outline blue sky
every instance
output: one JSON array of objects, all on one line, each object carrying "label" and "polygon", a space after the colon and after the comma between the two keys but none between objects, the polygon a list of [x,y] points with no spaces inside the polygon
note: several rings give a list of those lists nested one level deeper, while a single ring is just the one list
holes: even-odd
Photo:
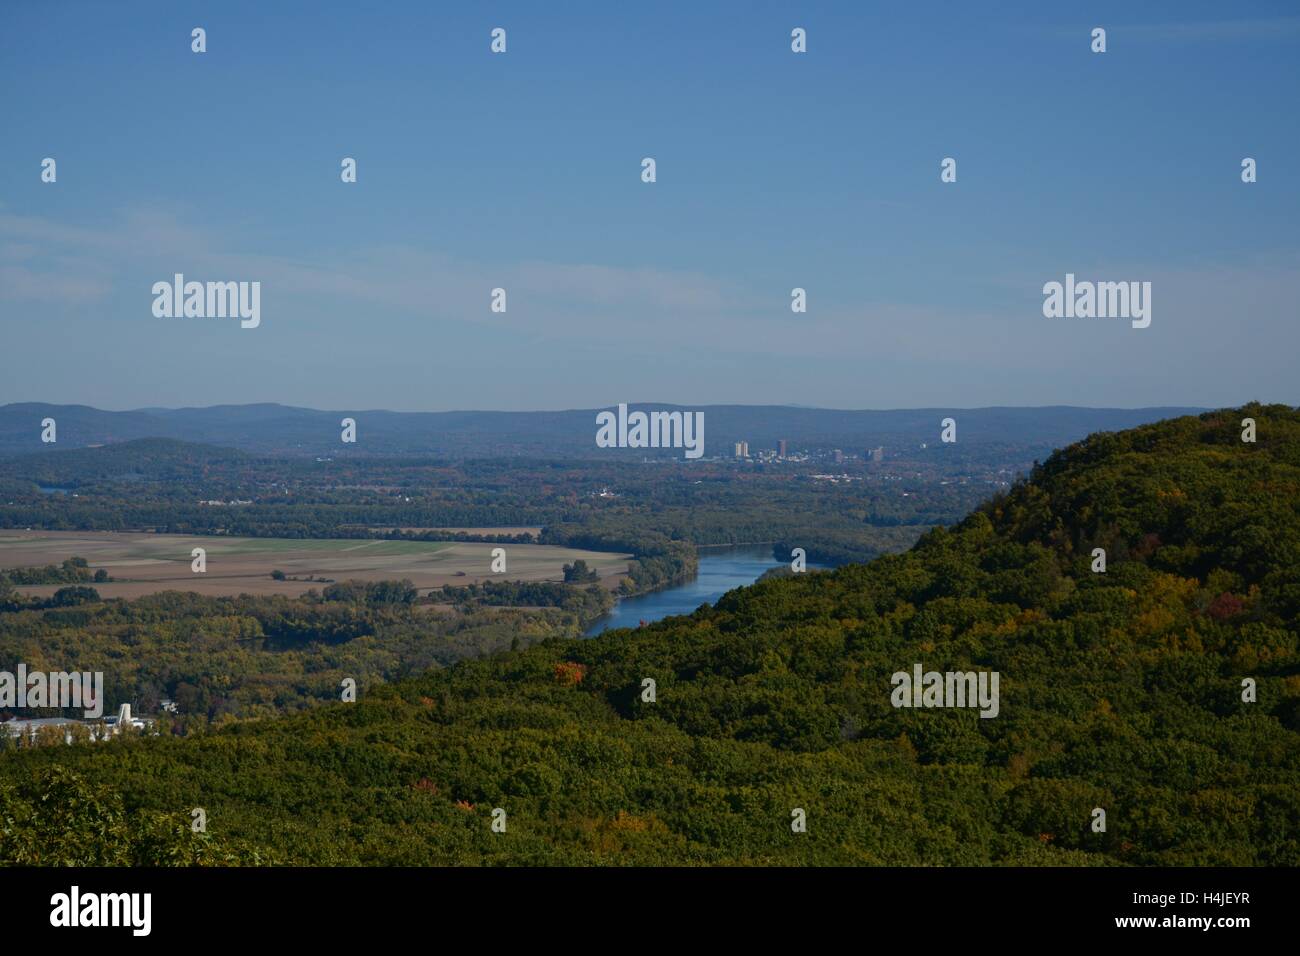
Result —
[{"label": "blue sky", "polygon": [[[1291,3],[681,3],[13,3],[0,5],[0,336],[0,401],[80,402],[107,408],[270,401],[330,408],[505,409],[596,407],[626,401],[784,403],[860,408],[1062,404],[1117,406],[1299,401],[1300,183],[1290,165],[1300,150],[1294,109],[1300,88],[1300,8]],[[178,271],[190,279],[262,282],[262,323],[256,330],[222,319],[155,319],[150,286]],[[1152,282],[1152,326],[1138,330],[1122,319],[1045,319],[1042,286],[1069,273],[1096,280]],[[358,159],[358,183],[340,183],[341,157]],[[490,29],[507,29],[508,53],[489,53]],[[790,289],[807,289],[809,312],[790,313]],[[490,289],[507,289],[508,313],[489,311]],[[794,26],[807,28],[808,54],[789,51]],[[1107,53],[1090,53],[1090,30],[1107,28]],[[1260,181],[1243,185],[1239,162],[1255,157]],[[939,162],[957,158],[958,182],[940,183]],[[208,53],[190,52],[192,27],[207,29]],[[57,159],[58,183],[40,182],[40,161]],[[642,157],[656,158],[658,182],[640,182]]]}]

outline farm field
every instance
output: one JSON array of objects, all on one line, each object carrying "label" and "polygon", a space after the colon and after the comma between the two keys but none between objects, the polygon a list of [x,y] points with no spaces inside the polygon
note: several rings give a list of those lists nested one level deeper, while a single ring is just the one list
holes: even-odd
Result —
[{"label": "farm field", "polygon": [[461,533],[465,534],[506,536],[524,534],[540,535],[542,526],[503,526],[481,527],[427,527],[401,526],[394,528],[390,526],[370,527],[372,532],[387,532],[393,530],[416,533],[439,532],[450,534]]},{"label": "farm field", "polygon": [[[86,559],[92,571],[103,567],[114,580],[93,585],[103,597],[133,598],[165,590],[191,591],[207,595],[268,594],[297,595],[327,586],[323,581],[409,579],[421,592],[448,584],[467,584],[488,579],[540,581],[563,579],[562,565],[581,558],[600,573],[601,583],[610,586],[626,571],[629,555],[543,545],[506,545],[507,570],[503,575],[490,573],[492,543],[422,542],[354,539],[292,539],[173,535],[147,533],[0,531],[0,569],[57,564],[75,555]],[[206,573],[191,571],[193,548],[206,549]],[[45,597],[57,590],[57,585],[19,587],[23,593]],[[274,581],[270,575],[277,569],[293,580]]]}]

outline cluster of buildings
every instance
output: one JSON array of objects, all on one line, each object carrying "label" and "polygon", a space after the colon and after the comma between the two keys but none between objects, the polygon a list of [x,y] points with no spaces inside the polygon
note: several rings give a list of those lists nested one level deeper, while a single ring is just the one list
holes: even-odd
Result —
[{"label": "cluster of buildings", "polygon": [[44,718],[13,718],[0,724],[0,731],[12,738],[27,738],[34,744],[41,729],[49,727],[62,729],[65,743],[72,744],[74,727],[84,726],[89,728],[89,740],[94,741],[106,740],[118,735],[128,728],[144,732],[159,733],[154,728],[156,721],[148,718],[137,718],[132,715],[130,704],[122,704],[117,715],[94,721],[60,717]]},{"label": "cluster of buildings", "polygon": [[[782,439],[777,442],[777,448],[774,452],[770,450],[764,450],[757,453],[756,457],[761,460],[806,460],[810,457],[829,457],[835,464],[843,464],[846,454],[840,449],[832,449],[828,456],[816,455],[797,455],[792,458],[789,453],[787,440]],[[861,457],[863,462],[880,463],[884,461],[884,450],[883,446],[863,450]],[[734,459],[749,459],[751,455],[748,441],[736,441],[734,445]]]}]

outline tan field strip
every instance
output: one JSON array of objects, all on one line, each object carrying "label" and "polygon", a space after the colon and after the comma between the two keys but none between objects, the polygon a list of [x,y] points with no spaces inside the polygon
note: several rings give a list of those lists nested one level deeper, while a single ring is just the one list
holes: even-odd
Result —
[{"label": "tan field strip", "polygon": [[373,526],[369,530],[380,533],[395,530],[404,532],[421,533],[435,532],[449,534],[467,534],[489,536],[513,536],[523,534],[539,535],[543,529],[539,526],[507,526],[485,527],[441,527],[397,526]]},{"label": "tan field strip", "polygon": [[[562,566],[580,558],[596,569],[607,586],[626,572],[629,555],[542,545],[500,545],[466,542],[420,542],[359,539],[290,539],[176,535],[127,532],[53,532],[4,530],[0,532],[0,569],[57,564],[73,556],[86,558],[92,571],[102,568],[115,580],[91,585],[104,597],[130,598],[166,590],[191,591],[207,595],[268,594],[299,595],[312,588],[323,589],[329,581],[409,579],[420,590],[487,580],[560,581],[563,576]],[[496,547],[505,547],[506,573],[491,573],[492,550]],[[206,549],[206,573],[191,571],[193,548]],[[47,597],[60,585],[21,587],[22,592]],[[319,580],[272,580],[270,573],[278,569],[291,579],[313,577]]]}]

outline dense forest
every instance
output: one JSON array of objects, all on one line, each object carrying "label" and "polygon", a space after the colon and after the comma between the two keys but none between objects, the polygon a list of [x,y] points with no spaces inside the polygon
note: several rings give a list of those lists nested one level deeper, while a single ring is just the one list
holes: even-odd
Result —
[{"label": "dense forest", "polygon": [[[909,551],[827,572],[775,576],[689,615],[585,640],[558,638],[369,688],[359,699],[285,717],[237,721],[201,734],[27,749],[0,758],[0,862],[412,864],[853,864],[1298,865],[1300,850],[1300,413],[1282,406],[1247,406],[1088,438],[1059,452],[954,527],[929,530]],[[1001,704],[992,720],[969,708],[898,708],[891,701],[891,675],[920,664],[928,670],[998,672]],[[206,810],[207,833],[192,838],[184,827],[193,807]],[[1257,421],[1257,442],[1241,440],[1244,417]]]},{"label": "dense forest", "polygon": [[[512,603],[490,597],[522,587],[544,594],[546,586],[494,583],[445,597],[457,613],[415,599],[414,590],[405,582],[341,582],[299,599],[276,596],[211,597],[170,591],[138,599],[69,606],[66,597],[26,602],[24,609],[0,615],[0,668],[13,673],[19,661],[36,671],[63,671],[71,660],[79,670],[102,672],[108,702],[133,702],[137,713],[154,714],[163,698],[179,704],[179,715],[162,718],[172,733],[190,733],[234,717],[268,716],[340,699],[341,681],[351,677],[363,692],[379,682],[396,680],[466,658],[529,645],[551,637],[579,637],[612,603],[608,594],[555,583],[549,589],[564,593],[548,602],[529,592],[529,610],[500,606]],[[60,716],[59,710],[28,710],[24,716]]]}]

